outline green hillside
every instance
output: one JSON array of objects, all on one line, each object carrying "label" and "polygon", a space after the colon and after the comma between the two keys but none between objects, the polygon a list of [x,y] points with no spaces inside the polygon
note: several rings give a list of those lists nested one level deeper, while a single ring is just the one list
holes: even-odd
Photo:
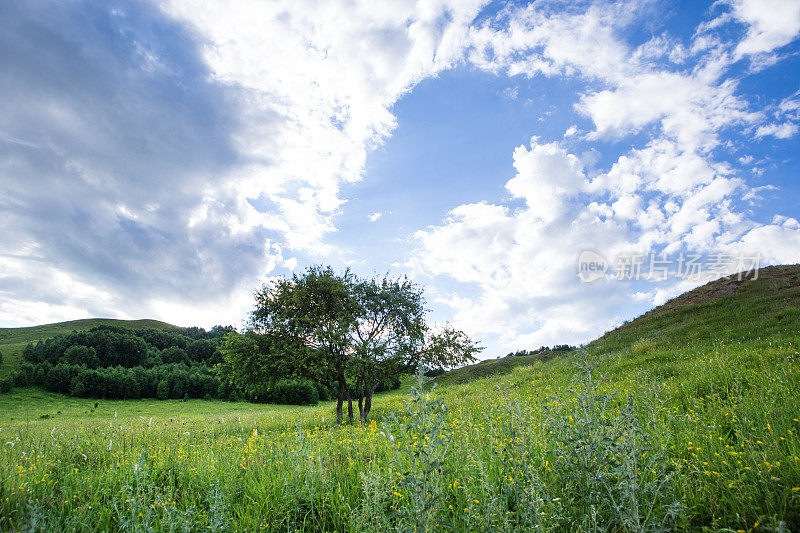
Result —
[{"label": "green hillside", "polygon": [[469,365],[449,371],[438,377],[436,381],[441,385],[449,385],[466,383],[473,380],[505,375],[511,373],[515,368],[533,365],[538,362],[545,362],[557,357],[565,356],[567,352],[554,352],[547,350],[543,352],[535,355],[517,356],[507,356],[496,359],[487,359],[475,364]]},{"label": "green hillside", "polygon": [[587,346],[588,349],[599,354],[629,350],[641,350],[648,346],[671,347],[695,347],[757,339],[769,344],[770,339],[792,342],[800,341],[800,265],[784,265],[762,268],[755,279],[738,279],[737,274],[713,281],[677,297],[633,320],[607,333]]},{"label": "green hillside", "polygon": [[122,327],[132,329],[172,329],[178,327],[167,323],[151,319],[131,320],[122,320],[103,318],[93,318],[27,327],[15,328],[0,328],[0,352],[3,356],[3,362],[0,368],[0,375],[4,375],[18,367],[23,348],[29,343],[74,331],[81,331],[104,325]]},{"label": "green hillside", "polygon": [[[748,341],[768,346],[772,340],[800,345],[800,265],[782,265],[762,268],[757,277],[732,275],[713,281],[677,297],[589,343],[585,348],[598,355],[617,353],[635,357],[654,352],[658,348],[703,348],[709,345]],[[436,379],[442,385],[463,383],[478,379],[509,374],[517,367],[528,366],[562,357],[566,354],[547,351],[534,356],[508,357],[487,360],[448,372]]]}]

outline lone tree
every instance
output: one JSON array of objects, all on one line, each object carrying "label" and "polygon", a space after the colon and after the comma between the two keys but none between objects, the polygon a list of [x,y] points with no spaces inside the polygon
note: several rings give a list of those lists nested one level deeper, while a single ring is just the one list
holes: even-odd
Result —
[{"label": "lone tree", "polygon": [[279,279],[263,286],[255,293],[256,305],[251,315],[251,329],[249,342],[231,334],[225,348],[227,375],[240,382],[264,381],[273,376],[292,376],[305,378],[330,389],[337,400],[337,423],[343,423],[343,403],[348,400],[348,420],[353,421],[353,398],[358,400],[360,420],[366,423],[371,407],[373,393],[382,382],[400,373],[414,371],[418,366],[451,367],[473,360],[480,348],[464,333],[448,327],[435,331],[424,320],[425,313],[422,289],[405,278],[359,279],[347,269],[340,276],[329,267],[315,266],[289,279]]},{"label": "lone tree", "polygon": [[351,368],[355,383],[355,394],[358,399],[360,421],[366,423],[372,404],[372,396],[379,385],[394,375],[414,371],[419,365],[435,367],[452,367],[474,360],[474,354],[481,350],[464,333],[448,327],[435,332],[426,324],[423,291],[420,286],[415,285],[406,278],[389,279],[385,277],[380,279],[357,280],[353,287],[353,294],[358,303],[359,310],[354,330],[351,336],[354,349]]},{"label": "lone tree", "polygon": [[358,313],[358,302],[353,298],[352,289],[354,277],[347,269],[340,277],[329,267],[310,267],[303,275],[296,274],[290,279],[281,279],[263,286],[255,295],[256,305],[251,315],[251,326],[257,333],[268,336],[279,343],[281,347],[273,347],[273,354],[279,375],[289,369],[289,373],[306,378],[331,389],[337,400],[337,424],[343,421],[342,409],[344,400],[348,400],[348,419],[353,420],[351,392],[347,382],[347,366],[352,353],[350,336]]}]

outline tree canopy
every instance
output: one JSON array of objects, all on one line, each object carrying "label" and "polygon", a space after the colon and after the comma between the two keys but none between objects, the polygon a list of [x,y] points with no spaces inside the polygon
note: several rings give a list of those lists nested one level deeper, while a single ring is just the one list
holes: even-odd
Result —
[{"label": "tree canopy", "polygon": [[23,352],[23,359],[13,381],[19,385],[37,385],[47,390],[82,397],[117,399],[148,398],[236,398],[235,392],[223,385],[214,370],[214,366],[222,361],[220,346],[228,333],[235,330],[231,327],[215,326],[210,332],[200,328],[148,329],[134,330],[112,326],[100,326],[87,330],[58,335],[27,345]]},{"label": "tree canopy", "polygon": [[331,267],[315,266],[289,278],[282,278],[261,287],[255,294],[255,307],[251,314],[251,330],[243,335],[230,335],[223,350],[225,357],[223,367],[231,379],[254,384],[289,377],[306,379],[330,390],[337,401],[337,422],[343,422],[343,404],[347,402],[349,420],[353,421],[353,400],[357,400],[360,420],[366,422],[371,408],[372,396],[381,386],[401,373],[414,371],[417,367],[448,368],[471,361],[480,349],[465,333],[449,327],[433,328],[425,320],[423,289],[406,278],[377,278],[361,279],[348,270],[339,275]]}]

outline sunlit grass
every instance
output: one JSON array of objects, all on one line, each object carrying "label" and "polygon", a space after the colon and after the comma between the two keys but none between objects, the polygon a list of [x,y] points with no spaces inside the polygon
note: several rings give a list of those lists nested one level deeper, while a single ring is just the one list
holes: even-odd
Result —
[{"label": "sunlit grass", "polygon": [[[0,397],[0,529],[25,529],[31,525],[47,529],[103,530],[133,523],[159,530],[218,528],[238,530],[322,530],[355,531],[387,524],[403,526],[410,497],[402,458],[409,443],[402,440],[399,426],[383,423],[384,417],[396,412],[400,423],[407,419],[407,385],[401,392],[378,396],[374,410],[375,425],[335,428],[332,403],[307,408],[204,401],[97,401],[67,398],[28,389]],[[604,416],[617,417],[630,396],[636,420],[648,437],[641,457],[661,456],[659,467],[672,473],[658,516],[666,514],[666,503],[680,503],[675,526],[682,529],[706,526],[748,531],[785,522],[792,529],[800,527],[800,420],[800,371],[794,344],[757,340],[691,349],[651,346],[633,353],[611,353],[598,358],[598,393],[614,396]],[[541,529],[575,528],[590,501],[575,494],[561,447],[551,433],[555,411],[568,425],[577,419],[578,395],[573,382],[578,354],[567,358],[514,369],[508,374],[436,390],[444,405],[448,447],[442,470],[442,496],[436,502],[436,519],[459,530],[520,530],[523,516],[536,516]],[[638,472],[643,487],[656,475]]]}]

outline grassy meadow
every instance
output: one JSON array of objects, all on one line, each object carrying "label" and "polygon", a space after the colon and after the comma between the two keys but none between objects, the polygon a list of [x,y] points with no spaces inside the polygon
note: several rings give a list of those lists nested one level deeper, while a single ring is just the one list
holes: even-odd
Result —
[{"label": "grassy meadow", "polygon": [[489,361],[442,376],[434,388],[409,377],[400,390],[378,395],[369,425],[335,427],[333,403],[299,407],[195,400],[141,401],[84,400],[18,388],[0,399],[0,530],[25,531],[440,531],[800,531],[800,283],[797,266],[773,270],[732,290],[707,286],[640,317],[578,351],[545,360]]}]

